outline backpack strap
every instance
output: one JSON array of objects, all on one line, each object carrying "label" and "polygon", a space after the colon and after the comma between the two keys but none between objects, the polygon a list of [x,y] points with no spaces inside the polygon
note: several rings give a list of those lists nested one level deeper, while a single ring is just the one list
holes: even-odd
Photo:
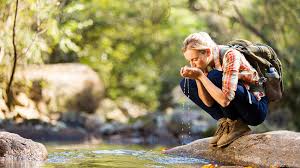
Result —
[{"label": "backpack strap", "polygon": [[224,56],[228,53],[228,51],[232,48],[230,46],[225,46],[221,48],[220,47],[219,60],[222,67],[223,61]]},{"label": "backpack strap", "polygon": [[[233,45],[235,46],[227,46],[229,45],[225,46],[220,49],[220,53],[219,58],[221,66],[222,66],[223,62],[224,55],[225,57],[227,53],[230,49],[235,49],[241,53],[243,55],[244,55],[243,52],[244,52],[249,55],[251,55],[252,58],[259,60],[263,63],[264,66],[271,66],[268,64],[270,64],[266,59],[262,58],[259,57],[254,54],[253,52],[249,51],[247,50],[249,49],[242,47],[244,46]],[[253,67],[254,65],[254,67],[258,73],[260,77],[262,77],[264,76],[257,62],[256,61],[254,62],[249,62]],[[249,61],[248,58],[247,61]]]}]

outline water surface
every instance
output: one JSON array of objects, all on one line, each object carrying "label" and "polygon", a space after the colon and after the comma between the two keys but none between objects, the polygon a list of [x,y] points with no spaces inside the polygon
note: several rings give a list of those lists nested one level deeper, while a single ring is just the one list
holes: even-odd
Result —
[{"label": "water surface", "polygon": [[102,145],[53,145],[47,145],[49,156],[48,160],[44,163],[42,167],[51,168],[85,168],[90,167],[113,168],[137,168],[141,167],[150,168],[192,168],[201,167],[201,165],[208,164],[209,161],[202,159],[173,156],[165,155],[161,154],[162,147],[149,148],[149,147],[121,145],[106,145],[100,144]]}]

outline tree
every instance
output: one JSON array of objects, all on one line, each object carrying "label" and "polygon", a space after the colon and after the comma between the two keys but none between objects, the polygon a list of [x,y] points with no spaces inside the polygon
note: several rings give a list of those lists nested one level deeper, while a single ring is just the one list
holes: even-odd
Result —
[{"label": "tree", "polygon": [[12,36],[13,51],[14,55],[13,67],[12,70],[8,85],[6,89],[7,101],[7,105],[10,109],[11,108],[11,104],[13,99],[13,95],[11,91],[11,87],[14,77],[15,71],[17,64],[17,60],[18,56],[17,51],[15,39],[16,33],[16,25],[18,10],[18,5],[19,1],[17,0],[16,0],[15,9],[15,13],[13,25]]}]

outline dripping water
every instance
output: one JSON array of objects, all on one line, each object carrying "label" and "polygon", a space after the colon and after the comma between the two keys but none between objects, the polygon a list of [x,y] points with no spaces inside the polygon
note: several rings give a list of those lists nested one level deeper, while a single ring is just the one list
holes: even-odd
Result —
[{"label": "dripping water", "polygon": [[[187,127],[188,137],[186,138],[190,139],[191,137],[191,125],[189,116],[190,108],[190,107],[189,100],[186,105],[184,101],[182,105],[183,111],[184,113],[187,118],[186,118],[188,122],[187,125]],[[189,84],[190,80],[188,78],[184,78],[184,87],[183,91],[185,95],[187,95],[188,98],[190,98],[190,82]],[[181,124],[182,126],[181,131],[182,133],[181,138],[184,139],[183,134],[185,126],[185,124],[182,119]]]}]

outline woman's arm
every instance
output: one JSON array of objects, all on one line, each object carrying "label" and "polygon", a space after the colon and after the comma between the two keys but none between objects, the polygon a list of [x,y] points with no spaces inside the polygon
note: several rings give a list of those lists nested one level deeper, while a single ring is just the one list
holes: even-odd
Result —
[{"label": "woman's arm", "polygon": [[[185,67],[181,69],[181,75],[184,77],[188,77],[196,80],[197,82],[198,91],[198,95],[205,105],[210,106],[212,106],[214,101],[218,103],[223,107],[224,107],[228,106],[230,102],[234,97],[234,92],[236,88],[237,81],[233,80],[239,72],[235,70],[238,69],[239,65],[235,66],[234,65],[232,69],[232,66],[228,66],[230,68],[225,68],[225,77],[228,82],[224,82],[226,87],[223,86],[222,89],[219,88],[213,84],[203,72],[201,69],[190,67]],[[233,59],[230,63],[229,65],[230,65],[234,62],[239,63]]]},{"label": "woman's arm", "polygon": [[222,85],[222,89],[221,89],[216,86],[204,75],[199,75],[198,78],[209,93],[215,101],[216,101],[223,107],[224,107],[228,106],[235,96],[235,92],[237,87],[238,79],[240,64],[240,53],[237,51],[233,50],[226,52],[226,56],[224,56],[222,69],[223,69]]},{"label": "woman's arm", "polygon": [[198,95],[199,97],[206,106],[211,107],[214,103],[215,101],[214,100],[205,88],[199,79],[197,79],[195,80],[197,85],[198,91]]},{"label": "woman's arm", "polygon": [[[211,98],[215,100],[217,102],[223,107],[225,107],[229,105],[230,101],[227,96],[223,93],[221,89],[214,85],[205,75],[201,75],[200,77],[199,75],[198,81],[199,79],[207,91],[208,92],[210,92],[207,94],[210,94]],[[205,101],[201,99],[203,102]]]}]

